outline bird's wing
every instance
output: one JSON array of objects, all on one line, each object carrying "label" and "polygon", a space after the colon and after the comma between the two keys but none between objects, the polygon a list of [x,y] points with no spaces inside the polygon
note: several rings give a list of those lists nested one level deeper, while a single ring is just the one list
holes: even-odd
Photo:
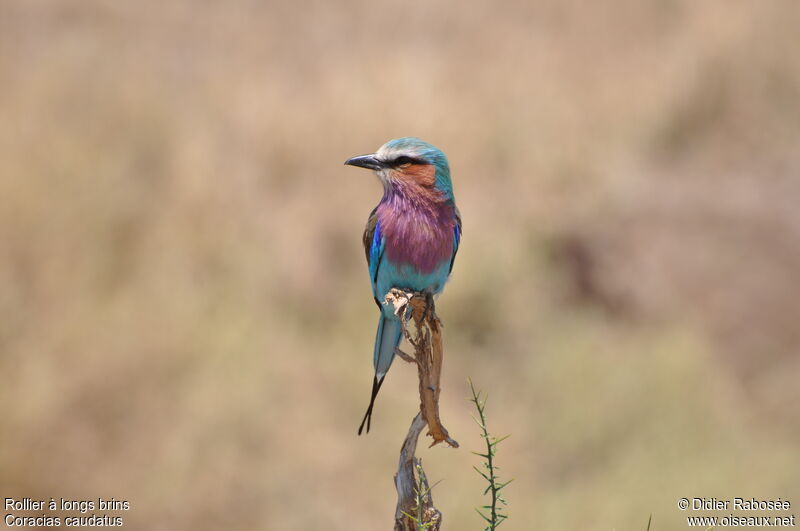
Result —
[{"label": "bird's wing", "polygon": [[363,236],[363,243],[368,264],[373,291],[376,303],[380,309],[381,305],[375,294],[377,287],[377,277],[380,264],[382,260],[385,243],[381,233],[380,223],[378,222],[377,211],[377,206],[369,216]]},{"label": "bird's wing", "polygon": [[453,267],[455,258],[458,251],[461,236],[462,232],[462,224],[461,220],[460,213],[457,208],[454,206],[456,222],[454,229],[453,253],[448,274],[452,272]]}]

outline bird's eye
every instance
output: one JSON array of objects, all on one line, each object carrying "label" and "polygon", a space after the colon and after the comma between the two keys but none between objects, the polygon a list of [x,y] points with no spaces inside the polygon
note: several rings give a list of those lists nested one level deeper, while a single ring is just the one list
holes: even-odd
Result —
[{"label": "bird's eye", "polygon": [[394,160],[394,164],[397,166],[404,166],[415,163],[415,159],[412,158],[408,156],[403,155],[398,157]]}]

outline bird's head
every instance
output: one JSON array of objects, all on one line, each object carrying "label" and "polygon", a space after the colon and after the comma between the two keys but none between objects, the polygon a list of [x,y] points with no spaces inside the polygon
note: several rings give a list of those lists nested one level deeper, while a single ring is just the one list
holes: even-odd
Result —
[{"label": "bird's head", "polygon": [[453,193],[448,162],[444,153],[434,146],[417,138],[411,137],[405,137],[391,140],[379,148],[375,153],[353,157],[347,160],[345,164],[374,170],[387,190],[399,182],[412,183],[429,189],[433,187],[448,199],[452,199]]}]

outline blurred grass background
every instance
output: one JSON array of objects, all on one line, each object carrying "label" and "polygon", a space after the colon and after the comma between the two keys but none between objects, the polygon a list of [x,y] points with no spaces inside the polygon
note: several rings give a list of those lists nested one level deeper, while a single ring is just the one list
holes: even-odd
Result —
[{"label": "blurred grass background", "polygon": [[481,441],[471,419],[466,378],[488,393],[489,428],[497,435],[512,433],[497,457],[503,476],[517,478],[507,491],[510,530],[642,530],[652,512],[654,531],[686,528],[678,497],[783,497],[799,507],[800,347],[800,67],[800,6],[795,2],[623,0],[600,4],[550,0],[493,2],[149,2],[9,0],[0,3],[0,401],[0,490],[3,496],[129,499],[126,523],[131,529],[387,529],[392,520],[397,452],[418,402],[414,370],[398,361],[382,391],[372,433],[359,439],[355,432],[368,399],[376,317],[359,237],[381,188],[370,173],[341,166],[346,157],[372,151],[391,137],[414,135],[436,144],[449,155],[465,233],[452,280],[437,306],[447,328],[442,416],[462,450],[432,449],[421,452],[448,529],[478,529],[481,480],[471,468]]}]

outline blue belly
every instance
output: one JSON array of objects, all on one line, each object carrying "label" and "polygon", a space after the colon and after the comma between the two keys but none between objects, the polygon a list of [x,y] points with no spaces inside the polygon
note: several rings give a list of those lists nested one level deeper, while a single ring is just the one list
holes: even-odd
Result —
[{"label": "blue belly", "polygon": [[[433,294],[437,294],[442,291],[449,275],[450,261],[445,261],[431,273],[425,274],[421,273],[415,268],[408,264],[396,265],[385,259],[381,264],[378,272],[374,295],[382,305],[386,293],[392,288],[403,289],[407,291],[426,292]],[[393,310],[391,306],[383,305],[383,313],[388,317],[393,317]]]}]

